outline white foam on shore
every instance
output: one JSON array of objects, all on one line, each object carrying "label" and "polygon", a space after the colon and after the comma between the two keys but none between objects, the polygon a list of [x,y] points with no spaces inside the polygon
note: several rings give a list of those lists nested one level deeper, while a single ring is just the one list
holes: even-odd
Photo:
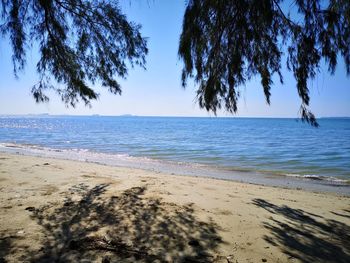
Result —
[{"label": "white foam on shore", "polygon": [[125,154],[112,153],[114,154],[97,152],[79,148],[65,149],[55,149],[36,145],[26,144],[4,143],[0,143],[0,151],[43,157],[57,158],[59,159],[83,161],[108,165],[143,169],[162,172],[173,173],[180,171],[186,175],[196,175],[200,174],[201,170],[208,170],[211,168],[201,164],[193,163],[177,162],[153,159],[146,157],[136,157]]},{"label": "white foam on shore", "polygon": [[348,181],[350,180],[342,179],[330,176],[325,176],[317,175],[307,174],[303,175],[299,174],[284,174],[285,176],[290,177],[298,178],[302,179],[306,179],[318,181],[322,181],[323,180],[331,182],[346,183],[350,182]]}]

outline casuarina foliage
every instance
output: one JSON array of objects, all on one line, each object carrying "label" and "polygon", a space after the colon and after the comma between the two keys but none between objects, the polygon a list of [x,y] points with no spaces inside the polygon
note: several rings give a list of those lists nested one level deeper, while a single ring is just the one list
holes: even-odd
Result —
[{"label": "casuarina foliage", "polygon": [[[283,77],[281,71],[283,58],[285,54],[288,69],[293,72],[296,82],[298,93],[301,99],[301,115],[303,120],[317,126],[316,118],[308,109],[310,100],[308,85],[308,81],[316,76],[324,59],[331,74],[335,72],[338,57],[342,57],[345,62],[347,74],[350,74],[350,0],[332,0],[328,1],[312,0],[297,0],[293,1],[271,0],[242,0],[232,1],[210,0],[189,0],[184,16],[179,48],[179,56],[185,62],[182,74],[183,86],[189,78],[193,78],[198,85],[197,93],[200,107],[214,112],[222,107],[231,112],[237,112],[237,104],[240,94],[239,88],[256,75],[260,77],[267,103],[270,104],[270,91],[273,84],[272,78],[275,73],[283,84]],[[293,17],[285,12],[286,6],[294,11]]]},{"label": "casuarina foliage", "polygon": [[26,61],[26,50],[38,44],[40,59],[36,64],[39,77],[38,83],[33,86],[32,92],[37,102],[45,101],[49,99],[45,94],[45,90],[53,89],[60,95],[64,103],[74,106],[80,99],[88,105],[92,99],[97,99],[98,93],[90,87],[97,82],[114,94],[121,94],[121,85],[117,82],[116,77],[126,78],[128,66],[138,65],[144,68],[147,51],[146,39],[141,36],[139,25],[129,22],[118,6],[117,1],[95,0],[1,0],[1,18],[4,22],[1,26],[1,35],[8,35],[12,44],[14,69],[15,74],[24,68]]}]

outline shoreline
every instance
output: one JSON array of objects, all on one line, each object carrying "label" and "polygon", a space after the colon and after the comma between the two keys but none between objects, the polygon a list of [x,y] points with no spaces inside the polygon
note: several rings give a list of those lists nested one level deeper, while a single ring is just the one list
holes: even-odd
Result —
[{"label": "shoreline", "polygon": [[184,262],[188,261],[215,262],[348,262],[350,255],[350,198],[336,193],[322,193],[220,180],[201,177],[181,176],[132,168],[110,166],[84,162],[11,154],[0,152],[0,198],[1,202],[0,217],[0,258],[6,262],[20,262],[25,261],[46,262],[59,259],[66,262],[75,262],[79,261],[100,262],[108,259],[112,262],[144,262],[155,261]]},{"label": "shoreline", "polygon": [[350,196],[350,181],[337,178],[330,178],[322,179],[322,176],[301,176],[276,174],[272,172],[233,170],[227,170],[220,167],[213,167],[209,165],[161,160],[144,157],[135,157],[124,154],[118,154],[95,152],[87,150],[79,150],[75,151],[66,149],[55,149],[38,146],[23,145],[19,144],[3,143],[0,148],[0,153],[19,154],[26,156],[34,156],[44,158],[51,158],[63,160],[84,162],[104,165],[116,167],[125,167],[133,169],[139,169],[147,171],[171,174],[182,176],[191,176],[238,182],[260,185],[292,189],[299,189],[316,192],[327,192]]}]

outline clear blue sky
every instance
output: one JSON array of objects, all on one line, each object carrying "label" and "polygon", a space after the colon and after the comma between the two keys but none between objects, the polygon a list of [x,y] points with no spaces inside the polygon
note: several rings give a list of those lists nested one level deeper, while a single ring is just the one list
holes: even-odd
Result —
[{"label": "clear blue sky", "polygon": [[[110,115],[131,114],[149,116],[214,116],[201,109],[195,101],[195,87],[190,84],[185,91],[180,84],[182,62],[178,60],[177,49],[185,5],[185,1],[162,1],[158,0],[150,1],[133,1],[121,0],[122,9],[132,21],[142,24],[142,32],[148,39],[149,54],[147,58],[147,71],[137,68],[130,70],[127,80],[120,80],[123,90],[122,96],[113,95],[102,89],[95,87],[100,93],[100,99],[92,104],[92,108],[85,107],[83,103],[74,108],[66,108],[55,94],[49,93],[51,101],[45,104],[36,104],[30,94],[31,86],[37,82],[35,67],[38,55],[36,51],[28,51],[28,60],[25,72],[21,74],[19,79],[15,79],[11,60],[11,49],[7,39],[0,39],[0,114],[20,114],[39,113],[85,115],[95,114]],[[272,89],[271,106],[266,105],[262,89],[257,78],[242,88],[242,95],[237,116],[262,117],[297,117],[300,103],[292,73],[284,70],[285,84],[281,86],[277,81]],[[350,78],[346,76],[344,63],[341,58],[338,64],[336,74],[332,76],[328,74],[326,66],[314,81],[310,81],[311,101],[311,109],[318,117],[325,116],[350,116]],[[218,116],[232,116],[224,112],[219,112]]]}]

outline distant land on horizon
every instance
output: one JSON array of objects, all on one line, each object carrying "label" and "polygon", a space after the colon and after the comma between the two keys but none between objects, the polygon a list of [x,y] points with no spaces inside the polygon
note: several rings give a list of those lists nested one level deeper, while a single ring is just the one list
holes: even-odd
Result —
[{"label": "distant land on horizon", "polygon": [[[43,113],[33,114],[30,113],[26,114],[0,114],[0,117],[148,117],[153,118],[151,117],[164,118],[236,118],[243,119],[241,118],[252,119],[300,119],[297,117],[282,117],[266,116],[262,117],[256,116],[257,117],[251,116],[168,116],[144,115],[125,114],[117,115],[108,115],[92,114],[88,115],[60,114],[55,114]],[[350,119],[350,116],[319,116],[321,117],[317,117],[317,119]]]}]

